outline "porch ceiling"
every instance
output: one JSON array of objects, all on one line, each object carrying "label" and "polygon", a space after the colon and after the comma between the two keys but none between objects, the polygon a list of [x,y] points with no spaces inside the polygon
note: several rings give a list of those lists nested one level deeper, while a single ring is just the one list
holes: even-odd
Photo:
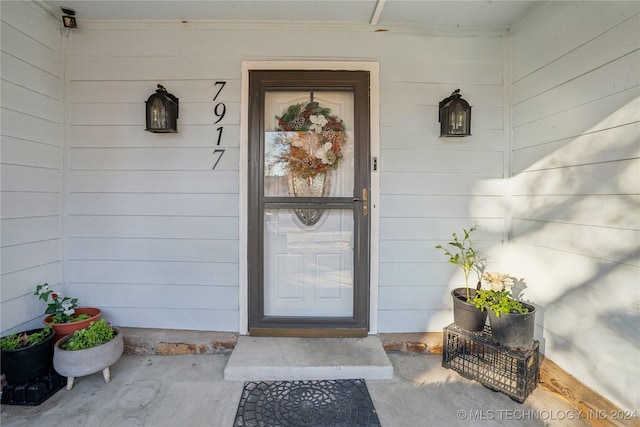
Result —
[{"label": "porch ceiling", "polygon": [[536,1],[519,0],[513,1],[492,1],[480,0],[458,1],[404,0],[216,0],[201,1],[181,0],[164,1],[150,0],[127,1],[110,0],[43,0],[42,3],[49,7],[54,14],[61,14],[61,7],[74,8],[79,23],[83,20],[227,20],[238,21],[247,20],[292,22],[308,21],[370,23],[381,26],[403,24],[422,25],[432,27],[465,27],[496,29],[507,29],[524,14]]}]

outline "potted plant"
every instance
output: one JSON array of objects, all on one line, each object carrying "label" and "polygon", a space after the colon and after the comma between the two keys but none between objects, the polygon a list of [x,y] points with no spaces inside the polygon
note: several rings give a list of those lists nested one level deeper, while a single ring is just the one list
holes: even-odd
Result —
[{"label": "potted plant", "polygon": [[92,322],[87,328],[78,330],[56,342],[54,346],[53,365],[55,370],[60,374],[67,377],[67,391],[72,388],[76,377],[88,375],[102,371],[106,383],[110,382],[110,372],[109,367],[119,359],[124,349],[123,335],[103,318],[96,322]]},{"label": "potted plant", "polygon": [[530,348],[533,344],[533,338],[536,310],[534,306],[521,301],[512,295],[513,279],[507,274],[495,272],[485,272],[482,277],[484,282],[489,285],[489,289],[478,289],[473,301],[476,307],[487,309],[493,338],[498,345],[509,348],[523,350]]},{"label": "potted plant", "polygon": [[36,287],[35,295],[48,304],[44,314],[50,315],[44,318],[43,323],[52,327],[55,333],[54,342],[69,334],[77,330],[85,328],[93,321],[97,321],[101,315],[101,309],[90,307],[77,308],[78,298],[63,297],[60,293],[54,292],[47,283]]},{"label": "potted plant", "polygon": [[474,247],[474,243],[470,238],[472,233],[477,230],[478,226],[477,224],[468,229],[463,229],[463,236],[461,240],[455,231],[452,234],[453,240],[448,243],[447,248],[439,244],[435,247],[442,250],[451,263],[462,269],[465,280],[465,288],[456,288],[451,291],[453,301],[454,323],[459,327],[465,330],[473,332],[477,332],[482,330],[486,322],[487,314],[482,307],[477,307],[473,302],[476,290],[469,287],[469,278],[473,270],[479,275],[482,267],[481,257]]},{"label": "potted plant", "polygon": [[52,364],[52,342],[54,334],[50,327],[29,330],[22,333],[11,334],[0,339],[0,351],[2,372],[4,373],[8,384],[21,384],[45,375],[50,372]]}]

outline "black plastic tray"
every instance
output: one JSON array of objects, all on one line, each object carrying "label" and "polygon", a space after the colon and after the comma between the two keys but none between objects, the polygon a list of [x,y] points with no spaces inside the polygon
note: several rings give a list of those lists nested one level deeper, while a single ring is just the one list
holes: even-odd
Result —
[{"label": "black plastic tray", "polygon": [[53,371],[46,375],[24,383],[18,384],[7,384],[2,387],[2,395],[1,404],[13,405],[36,406],[42,403],[59,390],[65,386],[66,378]]}]

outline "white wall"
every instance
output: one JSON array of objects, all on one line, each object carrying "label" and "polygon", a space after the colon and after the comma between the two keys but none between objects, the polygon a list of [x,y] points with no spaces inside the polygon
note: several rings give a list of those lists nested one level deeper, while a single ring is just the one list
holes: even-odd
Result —
[{"label": "white wall", "polygon": [[640,5],[636,2],[553,2],[537,9],[512,30],[512,39],[513,191],[513,234],[511,263],[528,282],[527,296],[541,306],[536,321],[543,329],[541,336],[544,354],[563,368],[623,408],[634,410],[640,407],[640,353],[640,298],[639,294],[640,236],[639,196],[640,192],[640,32]]},{"label": "white wall", "polygon": [[[238,184],[239,121],[241,62],[247,60],[378,60],[381,68],[381,212],[380,271],[380,332],[437,330],[450,321],[448,289],[458,285],[460,278],[434,246],[462,226],[470,226],[476,217],[498,233],[484,232],[487,242],[502,242],[503,207],[472,209],[472,197],[503,200],[501,188],[476,189],[479,180],[505,177],[503,46],[503,37],[428,37],[418,34],[374,33],[370,26],[291,25],[284,28],[268,24],[154,24],[92,23],[72,32],[68,52],[67,82],[69,129],[65,162],[66,215],[65,220],[65,278],[69,291],[87,304],[100,306],[117,325],[238,331],[238,249]],[[474,137],[448,140],[438,138],[437,103],[458,87],[474,107]],[[161,135],[144,132],[144,101],[153,91],[159,82],[180,99],[179,134]],[[213,125],[215,103],[223,101],[228,111],[221,123]],[[212,171],[214,148],[227,150],[216,169]],[[216,81],[228,82],[214,104],[212,100],[217,91]],[[225,126],[220,147],[215,146],[218,126]],[[304,40],[323,40],[319,46]]]},{"label": "white wall", "polygon": [[[477,219],[482,228],[475,237],[481,250],[501,245],[505,225],[504,188],[501,181],[506,177],[504,104],[503,37],[452,38],[404,37],[391,34],[389,40],[397,45],[381,57],[381,165],[380,280],[380,332],[438,331],[452,322],[450,289],[464,285],[463,277],[435,245],[450,241],[452,232],[471,227]],[[438,102],[459,87],[463,96],[472,106],[472,136],[463,138],[439,138]],[[398,46],[406,47],[408,51],[393,52]]]},{"label": "white wall", "polygon": [[61,220],[63,113],[63,46],[59,23],[31,3],[2,1],[0,6],[1,24],[1,207],[0,235],[1,239],[1,325],[2,333],[40,327],[46,306],[33,295],[36,285],[47,282],[61,291]]}]

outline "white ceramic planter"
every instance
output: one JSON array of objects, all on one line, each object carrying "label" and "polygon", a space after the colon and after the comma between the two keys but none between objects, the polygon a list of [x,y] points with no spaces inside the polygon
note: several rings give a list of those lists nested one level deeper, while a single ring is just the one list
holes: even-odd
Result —
[{"label": "white ceramic planter", "polygon": [[92,374],[102,371],[106,383],[110,382],[110,374],[109,367],[119,359],[123,352],[124,348],[123,335],[116,330],[116,335],[111,341],[96,347],[84,350],[65,350],[60,347],[63,344],[72,336],[70,335],[66,336],[57,342],[54,347],[53,364],[55,369],[59,374],[68,378],[67,383],[67,390],[72,389],[75,378]]}]

